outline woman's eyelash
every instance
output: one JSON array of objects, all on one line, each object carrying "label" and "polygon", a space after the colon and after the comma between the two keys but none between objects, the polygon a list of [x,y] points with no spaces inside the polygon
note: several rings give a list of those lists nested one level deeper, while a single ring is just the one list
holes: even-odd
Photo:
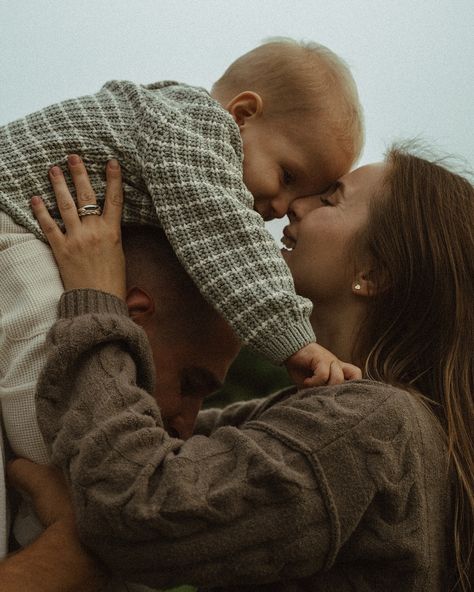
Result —
[{"label": "woman's eyelash", "polygon": [[332,206],[335,204],[330,201],[324,197],[324,196],[328,194],[331,195],[335,193],[340,186],[341,185],[339,182],[335,182],[328,191],[327,191],[322,194],[321,193],[320,199],[321,203],[326,206]]}]

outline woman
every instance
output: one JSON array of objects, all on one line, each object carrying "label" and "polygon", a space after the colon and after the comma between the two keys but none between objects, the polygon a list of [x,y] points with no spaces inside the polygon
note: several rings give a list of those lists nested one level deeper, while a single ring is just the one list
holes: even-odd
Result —
[{"label": "woman", "polygon": [[[290,393],[201,414],[197,428],[199,435],[185,442],[166,436],[157,406],[136,384],[127,344],[139,339],[127,317],[108,313],[120,310],[115,296],[73,290],[61,298],[62,319],[51,332],[52,352],[38,391],[38,417],[55,462],[64,469],[71,486],[81,537],[108,566],[130,579],[158,587],[184,583],[243,590],[449,590],[470,590],[472,580],[473,484],[473,446],[474,204],[472,184],[442,167],[399,150],[392,150],[384,164],[367,166],[347,175],[326,194],[296,200],[292,206],[283,255],[293,274],[298,291],[315,302],[313,318],[321,343],[339,357],[363,366],[366,380]],[[107,274],[108,267],[120,265],[121,249],[110,249],[100,257],[97,250],[105,227],[117,238],[119,216],[110,199],[104,219],[80,222],[65,187],[56,187],[68,237],[56,230],[41,202],[33,207],[57,257],[66,288],[97,288],[119,296],[124,292],[121,274]]]}]

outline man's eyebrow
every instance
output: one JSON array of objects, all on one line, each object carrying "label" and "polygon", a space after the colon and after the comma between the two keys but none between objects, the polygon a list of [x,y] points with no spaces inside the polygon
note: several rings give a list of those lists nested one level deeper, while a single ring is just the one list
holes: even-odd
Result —
[{"label": "man's eyebrow", "polygon": [[218,379],[216,375],[207,368],[203,367],[192,366],[183,368],[182,375],[183,396],[192,396],[194,393],[199,394],[206,390],[209,394],[223,387],[223,382]]}]

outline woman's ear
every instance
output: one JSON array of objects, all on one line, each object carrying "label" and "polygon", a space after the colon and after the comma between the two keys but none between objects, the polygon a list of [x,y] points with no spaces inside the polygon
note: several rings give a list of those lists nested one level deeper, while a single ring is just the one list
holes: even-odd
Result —
[{"label": "woman's ear", "polygon": [[377,292],[378,287],[376,283],[373,278],[375,273],[372,270],[367,272],[362,272],[358,273],[356,278],[352,284],[352,293],[358,296],[369,297],[374,296]]},{"label": "woman's ear", "polygon": [[263,101],[260,95],[252,91],[245,91],[232,98],[225,108],[232,116],[237,124],[241,128],[246,124],[250,118],[258,118],[263,112]]},{"label": "woman's ear", "polygon": [[155,312],[155,303],[153,298],[149,295],[147,291],[139,287],[132,287],[127,291],[126,302],[130,317],[132,320],[141,326],[145,325],[150,318],[152,318]]},{"label": "woman's ear", "polygon": [[364,297],[372,297],[390,289],[392,283],[384,272],[382,272],[371,269],[367,271],[362,271],[356,274],[356,278],[352,284],[352,293]]}]

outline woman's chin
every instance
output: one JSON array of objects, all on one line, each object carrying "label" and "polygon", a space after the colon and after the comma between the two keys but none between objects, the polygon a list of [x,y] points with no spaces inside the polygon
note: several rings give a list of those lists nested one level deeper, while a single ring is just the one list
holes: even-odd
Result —
[{"label": "woman's chin", "polygon": [[286,262],[288,258],[291,255],[292,251],[291,249],[288,249],[284,247],[282,248],[281,248],[280,252],[283,258],[284,258]]}]

